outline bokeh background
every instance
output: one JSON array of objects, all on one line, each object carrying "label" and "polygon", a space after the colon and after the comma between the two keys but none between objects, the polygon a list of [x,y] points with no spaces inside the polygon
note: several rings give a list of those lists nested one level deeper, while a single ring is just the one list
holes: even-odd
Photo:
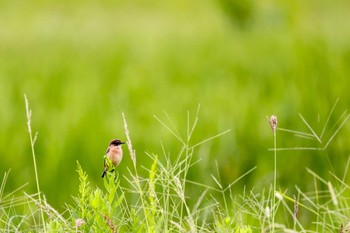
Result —
[{"label": "bokeh background", "polygon": [[[158,117],[170,125],[166,115],[170,116],[180,133],[186,136],[188,112],[192,122],[200,104],[199,121],[190,143],[195,143],[229,129],[229,133],[202,145],[194,152],[194,160],[201,159],[190,171],[189,179],[215,186],[210,174],[216,174],[216,160],[223,185],[232,182],[254,166],[258,167],[234,186],[236,193],[242,193],[244,187],[257,189],[270,188],[273,176],[273,153],[267,149],[273,147],[273,136],[265,116],[273,114],[278,116],[280,127],[310,132],[298,116],[299,111],[319,134],[334,104],[339,99],[326,132],[332,133],[331,127],[350,105],[350,93],[348,83],[350,75],[350,2],[343,0],[334,1],[318,0],[296,1],[254,0],[132,1],[24,1],[12,0],[0,2],[0,174],[12,169],[5,191],[9,192],[24,183],[30,183],[23,189],[27,192],[35,192],[36,186],[25,111],[24,94],[28,97],[32,111],[32,129],[39,133],[35,147],[41,188],[50,204],[58,208],[72,202],[71,196],[78,193],[77,159],[88,174],[92,184],[101,186],[102,159],[109,141],[114,138],[125,139],[121,112],[125,113],[134,147],[137,153],[140,175],[148,175],[142,166],[150,167],[150,160],[144,152],[156,153],[163,160],[162,142],[166,152],[175,157],[179,152],[181,145],[153,116]],[[284,151],[278,153],[278,187],[292,191],[296,184],[306,190],[312,190],[313,179],[304,168],[309,167],[327,180],[331,170],[342,178],[349,153],[349,122],[342,129],[325,151]],[[277,132],[278,147],[319,146],[317,142],[295,137],[291,134]],[[119,172],[127,175],[127,167],[131,167],[130,154],[126,152]]]}]

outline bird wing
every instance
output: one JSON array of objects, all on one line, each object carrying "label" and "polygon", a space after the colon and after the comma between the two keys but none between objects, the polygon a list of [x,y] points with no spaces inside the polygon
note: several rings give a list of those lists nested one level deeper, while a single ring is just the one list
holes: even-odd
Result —
[{"label": "bird wing", "polygon": [[104,170],[103,170],[101,178],[105,178],[103,177],[105,176],[108,169],[107,160],[106,162],[107,159],[105,155],[104,157]]},{"label": "bird wing", "polygon": [[108,154],[110,150],[110,149],[108,146],[106,153],[106,155],[104,157],[104,169],[107,170],[108,170],[108,165],[107,160]]}]

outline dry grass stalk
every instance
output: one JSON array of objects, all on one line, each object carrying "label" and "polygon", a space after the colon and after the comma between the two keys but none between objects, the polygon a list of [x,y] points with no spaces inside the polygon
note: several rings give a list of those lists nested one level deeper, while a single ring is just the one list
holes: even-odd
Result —
[{"label": "dry grass stalk", "polygon": [[293,218],[295,222],[296,222],[299,215],[299,206],[298,201],[295,195],[294,197],[294,207]]},{"label": "dry grass stalk", "polygon": [[130,153],[131,158],[134,164],[135,167],[136,165],[136,152],[137,151],[133,150],[131,141],[129,132],[126,120],[125,114],[123,112],[122,115],[124,123],[125,133],[125,134],[127,138],[126,145],[127,143],[128,149]]}]

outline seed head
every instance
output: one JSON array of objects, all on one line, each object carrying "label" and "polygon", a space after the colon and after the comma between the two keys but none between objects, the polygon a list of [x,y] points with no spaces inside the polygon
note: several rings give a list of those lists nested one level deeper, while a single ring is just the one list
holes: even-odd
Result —
[{"label": "seed head", "polygon": [[271,127],[273,133],[275,133],[277,128],[277,122],[278,124],[277,119],[278,118],[274,115],[272,115],[269,120],[269,123]]},{"label": "seed head", "polygon": [[298,218],[299,214],[299,204],[298,200],[294,194],[294,210],[293,217],[295,222]]}]

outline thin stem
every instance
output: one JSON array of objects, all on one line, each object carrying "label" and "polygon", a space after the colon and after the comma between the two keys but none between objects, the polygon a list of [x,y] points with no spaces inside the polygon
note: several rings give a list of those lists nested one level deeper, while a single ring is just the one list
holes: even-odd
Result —
[{"label": "thin stem", "polygon": [[[34,138],[33,138],[31,126],[31,115],[32,113],[30,109],[29,108],[29,103],[27,98],[26,95],[24,95],[26,107],[27,124],[28,128],[29,135],[30,139],[32,155],[34,167],[35,176],[37,189],[38,195],[38,200],[41,205],[43,205],[42,204],[39,181],[37,168],[36,159],[34,147],[37,136],[37,133]],[[44,209],[40,208],[41,216],[43,224],[44,232],[46,232],[46,225],[45,223],[43,210]]]},{"label": "thin stem", "polygon": [[333,112],[339,100],[339,99],[338,97],[332,108],[325,123],[321,133],[320,138],[322,139],[323,136],[325,132],[326,128],[326,127],[328,124],[332,114],[333,114]]},{"label": "thin stem", "polygon": [[145,217],[145,219],[148,231],[149,231],[150,227],[148,220],[148,214],[146,210],[146,205],[145,203],[143,190],[142,190],[138,173],[137,169],[136,156],[136,152],[137,151],[133,150],[129,132],[125,115],[122,111],[122,116],[124,123],[125,134],[127,138],[127,143],[128,149],[130,153],[134,168],[135,174],[134,178],[136,182],[135,181],[141,200],[142,207]]},{"label": "thin stem", "polygon": [[275,147],[274,154],[274,173],[273,190],[272,208],[272,232],[274,232],[274,228],[275,212],[275,205],[276,199],[275,195],[277,190],[276,189],[277,171],[277,151],[276,149],[277,145],[277,141],[276,132],[273,133],[274,137],[274,149]]}]

